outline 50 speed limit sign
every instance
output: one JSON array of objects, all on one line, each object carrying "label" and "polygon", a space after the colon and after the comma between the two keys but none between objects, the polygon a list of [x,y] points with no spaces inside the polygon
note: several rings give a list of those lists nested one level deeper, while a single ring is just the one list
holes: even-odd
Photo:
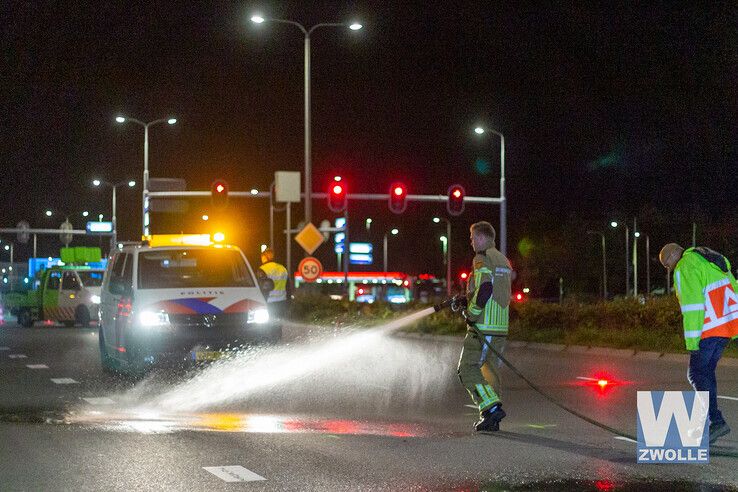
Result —
[{"label": "50 speed limit sign", "polygon": [[313,282],[319,278],[323,271],[323,267],[319,260],[313,257],[306,257],[299,263],[298,270],[300,274],[305,282]]}]

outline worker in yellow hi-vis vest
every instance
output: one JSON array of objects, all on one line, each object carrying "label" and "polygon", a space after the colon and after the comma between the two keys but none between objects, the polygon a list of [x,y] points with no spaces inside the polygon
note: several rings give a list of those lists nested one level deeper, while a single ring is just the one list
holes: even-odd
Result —
[{"label": "worker in yellow hi-vis vest", "polygon": [[469,278],[467,289],[467,306],[464,314],[469,324],[474,324],[476,328],[467,331],[458,367],[458,375],[479,410],[481,419],[474,425],[477,431],[499,431],[499,423],[505,416],[500,395],[500,378],[497,368],[499,363],[496,357],[490,357],[487,345],[478,337],[483,336],[500,354],[504,349],[508,332],[509,308],[511,297],[512,268],[508,259],[495,248],[495,231],[491,224],[483,221],[473,224],[470,228],[470,240],[475,253],[472,273]]},{"label": "worker in yellow hi-vis vest", "polygon": [[287,303],[287,284],[289,276],[286,268],[282,265],[274,261],[274,251],[268,248],[261,253],[262,264],[260,267],[260,273],[273,281],[274,287],[267,295],[268,308],[271,316],[280,320],[285,315]]}]

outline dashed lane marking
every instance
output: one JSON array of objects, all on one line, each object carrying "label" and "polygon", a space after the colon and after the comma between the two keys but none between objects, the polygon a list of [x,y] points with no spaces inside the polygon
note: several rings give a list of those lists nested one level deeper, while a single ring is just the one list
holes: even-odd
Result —
[{"label": "dashed lane marking", "polygon": [[230,466],[218,466],[202,467],[207,471],[227,482],[239,482],[262,481],[267,479],[255,473],[240,465],[232,465]]},{"label": "dashed lane marking", "polygon": [[30,369],[49,369],[49,367],[47,365],[43,364],[29,364],[25,366]]},{"label": "dashed lane marking", "polygon": [[18,359],[27,358],[27,356],[23,354],[10,354],[8,357],[12,359]]},{"label": "dashed lane marking", "polygon": [[598,381],[598,379],[589,377],[577,376],[576,379],[588,381]]},{"label": "dashed lane marking", "polygon": [[465,404],[464,407],[476,409],[477,409],[479,408],[475,405],[469,404]]},{"label": "dashed lane marking", "polygon": [[737,397],[733,397],[729,396],[718,395],[717,398],[722,399],[730,400],[734,401],[738,401],[738,399]]},{"label": "dashed lane marking", "polygon": [[614,439],[629,442],[636,443],[638,442],[634,440],[623,436],[615,436]]},{"label": "dashed lane marking", "polygon": [[104,405],[113,404],[116,402],[112,399],[107,397],[84,397],[82,399],[89,403],[93,405]]},{"label": "dashed lane marking", "polygon": [[78,384],[78,381],[75,380],[71,378],[51,378],[52,379],[50,380],[56,384]]}]

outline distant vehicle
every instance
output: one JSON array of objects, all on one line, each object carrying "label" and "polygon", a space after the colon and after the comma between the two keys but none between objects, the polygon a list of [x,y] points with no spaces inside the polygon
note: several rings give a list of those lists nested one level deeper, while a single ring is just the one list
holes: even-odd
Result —
[{"label": "distant vehicle", "polygon": [[277,341],[282,337],[281,325],[271,322],[263,292],[273,289],[273,283],[268,279],[259,284],[250,265],[240,249],[234,246],[213,243],[208,235],[166,235],[150,237],[150,241],[135,245],[125,245],[111,256],[106,273],[101,293],[99,343],[102,365],[105,370],[140,372],[162,360],[189,360],[194,362],[217,359],[223,355],[223,349],[235,348],[248,341]]},{"label": "distant vehicle", "polygon": [[88,326],[91,320],[97,319],[104,270],[81,266],[57,266],[44,270],[39,279],[35,281],[31,290],[9,292],[3,296],[2,301],[5,311],[17,317],[18,323],[25,327],[30,327],[38,320],[47,320],[58,321],[70,327],[75,325]]},{"label": "distant vehicle", "polygon": [[349,272],[347,276],[341,272],[323,272],[320,277],[314,283],[308,284],[299,274],[295,274],[295,284],[297,289],[308,287],[334,299],[342,299],[346,297],[344,283],[347,277],[348,282],[348,300],[363,303],[373,303],[380,300],[394,304],[405,304],[412,300],[410,285],[411,280],[408,275],[401,272]]}]

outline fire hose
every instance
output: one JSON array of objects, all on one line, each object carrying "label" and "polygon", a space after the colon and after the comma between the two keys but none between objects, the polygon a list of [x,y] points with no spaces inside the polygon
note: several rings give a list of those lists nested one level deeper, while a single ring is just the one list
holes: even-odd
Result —
[{"label": "fire hose", "polygon": [[[598,421],[579,412],[566,405],[547,393],[524,375],[496,349],[492,345],[477,327],[475,324],[467,320],[467,325],[477,336],[489,350],[494,355],[517,376],[536,392],[547,400],[563,410],[581,419],[612,434],[637,442],[637,437]],[[462,295],[457,295],[442,302],[434,306],[435,311],[438,312],[446,308],[451,308],[454,313],[462,309],[466,306],[466,298]],[[710,452],[711,455],[738,458],[738,450],[722,449],[716,449],[712,446]]]}]

